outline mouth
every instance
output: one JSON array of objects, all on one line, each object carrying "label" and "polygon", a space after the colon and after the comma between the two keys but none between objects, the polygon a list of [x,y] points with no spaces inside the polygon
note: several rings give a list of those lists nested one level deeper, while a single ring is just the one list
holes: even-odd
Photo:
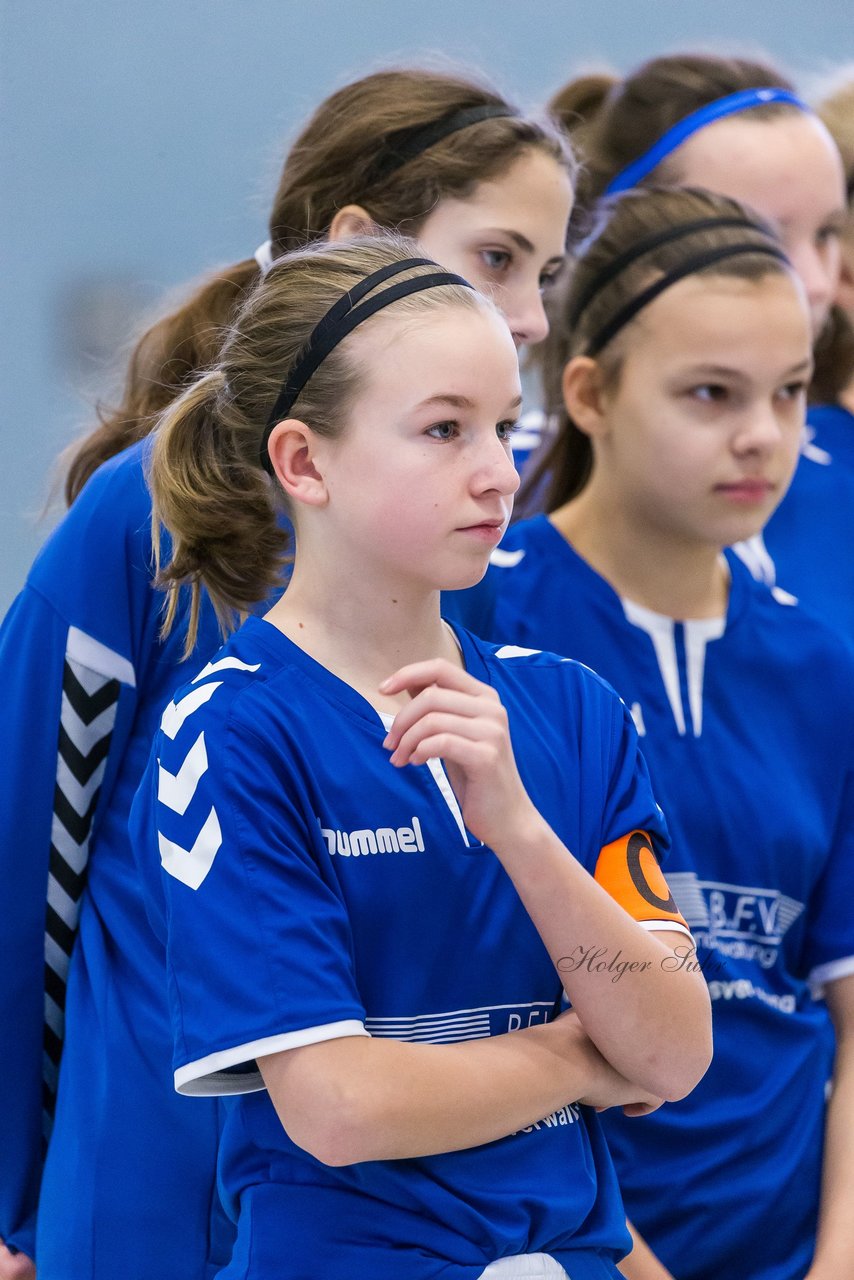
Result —
[{"label": "mouth", "polygon": [[495,520],[484,520],[471,525],[458,528],[457,532],[496,544],[501,540],[506,526],[506,519],[497,519]]},{"label": "mouth", "polygon": [[762,478],[751,478],[716,486],[716,491],[734,502],[741,502],[747,504],[764,502],[775,490],[777,486],[769,480]]}]

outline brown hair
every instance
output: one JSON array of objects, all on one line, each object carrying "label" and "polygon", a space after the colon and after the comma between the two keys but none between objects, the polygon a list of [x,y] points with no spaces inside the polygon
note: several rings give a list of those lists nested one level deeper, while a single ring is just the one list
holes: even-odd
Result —
[{"label": "brown hair", "polygon": [[[666,55],[646,61],[623,79],[606,73],[578,77],[559,90],[549,103],[549,111],[561,123],[579,150],[581,163],[571,224],[575,234],[586,234],[595,203],[615,176],[645,152],[673,125],[700,108],[727,95],[751,88],[778,87],[793,90],[791,82],[770,64],[743,59],[699,54]],[[670,155],[653,171],[648,180],[650,185],[679,184],[678,160]],[[774,103],[751,108],[750,119],[766,119],[799,110],[792,104]]]},{"label": "brown hair", "polygon": [[[817,341],[815,350],[816,366],[811,389],[815,400],[819,402],[834,402],[849,385],[854,374],[854,318],[839,306],[834,306],[824,330]],[[817,112],[839,148],[843,162],[848,200],[848,216],[844,230],[843,253],[854,263],[854,64],[844,69],[846,78],[818,103]]]},{"label": "brown hair", "polygon": [[[444,138],[391,172],[379,162],[403,133],[467,108],[506,104],[497,91],[475,82],[422,69],[380,71],[340,89],[321,104],[295,141],[287,157],[272,208],[269,225],[273,256],[307,245],[312,239],[325,235],[337,210],[347,203],[361,203],[380,227],[416,234],[432,209],[444,198],[468,198],[479,183],[493,179],[530,148],[541,149],[574,174],[574,163],[568,142],[549,118],[531,119],[515,111],[508,117],[486,119]],[[139,341],[131,357],[121,404],[110,412],[99,413],[100,425],[73,448],[64,493],[70,505],[94,470],[115,453],[150,434],[156,415],[214,359],[223,334],[249,289],[260,277],[256,260],[248,259],[204,279],[185,304],[149,328]]]},{"label": "brown hair", "polygon": [[[695,261],[706,252],[738,245],[756,245],[756,253],[744,252],[696,269],[697,274],[753,279],[791,270],[783,258],[780,243],[773,231],[732,199],[686,188],[647,188],[608,198],[600,204],[598,224],[589,241],[580,248],[571,280],[560,298],[559,311],[553,317],[554,340],[546,370],[547,408],[557,429],[550,446],[538,460],[524,486],[521,507],[528,507],[545,490],[545,511],[553,511],[580,493],[590,477],[593,461],[590,439],[574,423],[564,407],[561,386],[564,367],[574,356],[587,353],[604,327],[656,280]],[[632,320],[596,352],[607,385],[617,385]],[[659,241],[635,258],[630,252],[644,240],[707,219],[715,220],[712,225]],[[629,259],[624,267],[617,265],[624,254]],[[732,225],[726,220],[738,218],[743,225]]]},{"label": "brown hair", "polygon": [[[382,237],[300,250],[278,260],[263,281],[251,292],[232,324],[217,363],[170,405],[157,424],[148,477],[153,499],[152,525],[158,585],[169,593],[163,633],[170,631],[177,613],[180,587],[190,585],[191,596],[186,654],[195,644],[202,589],[208,592],[224,632],[232,629],[240,616],[282,584],[288,538],[282,525],[283,494],[261,464],[265,428],[281,389],[316,324],[359,280],[390,264],[404,261],[418,252],[415,244],[397,237]],[[340,434],[361,379],[351,335],[336,346],[310,378],[288,412],[320,435],[333,438]],[[473,308],[489,304],[471,288],[453,284],[426,289],[388,304],[396,315],[419,315],[451,305]],[[436,270],[430,265],[402,270],[395,282]],[[161,523],[172,537],[171,557],[163,564]]]}]

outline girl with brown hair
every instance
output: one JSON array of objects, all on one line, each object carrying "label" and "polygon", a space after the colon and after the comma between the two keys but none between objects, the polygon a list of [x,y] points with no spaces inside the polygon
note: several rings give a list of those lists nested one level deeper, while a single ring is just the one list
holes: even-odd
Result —
[{"label": "girl with brown hair", "polygon": [[[847,551],[854,537],[854,493],[846,459],[852,451],[850,416],[825,409],[820,402],[828,396],[835,402],[854,375],[854,348],[830,316],[840,277],[842,231],[846,217],[845,182],[839,152],[821,118],[795,93],[794,86],[772,65],[738,57],[677,54],[650,59],[623,78],[590,75],[571,82],[553,97],[550,108],[568,129],[583,158],[573,221],[579,233],[595,214],[596,201],[603,195],[650,184],[674,184],[711,190],[744,203],[776,227],[791,262],[804,283],[810,307],[819,376],[813,390],[800,463],[791,490],[764,532],[742,550],[754,572],[768,582],[778,582],[849,635],[854,635],[854,561]],[[554,344],[544,356],[549,399],[556,394],[555,379],[561,377],[563,335],[554,334]]]},{"label": "girl with brown hair", "polygon": [[839,635],[785,593],[755,580],[729,546],[758,532],[782,499],[796,464],[812,365],[808,299],[775,234],[732,200],[686,189],[635,190],[603,202],[594,232],[579,251],[565,305],[568,342],[561,378],[561,423],[542,468],[549,481],[544,514],[516,524],[494,555],[495,636],[520,646],[547,648],[587,663],[613,684],[632,713],[674,840],[667,878],[698,947],[681,958],[703,972],[712,998],[715,1054],[710,1071],[690,1097],[636,1121],[611,1114],[604,1121],[630,1218],[644,1238],[622,1268],[634,1280],[803,1280],[848,1275],[854,1268],[851,1195],[854,1184],[854,933],[850,905],[854,882],[854,657]]},{"label": "girl with brown hair", "polygon": [[[377,240],[296,253],[278,261],[236,319],[218,362],[166,412],[156,433],[151,475],[155,517],[172,535],[158,580],[171,591],[206,589],[224,617],[265,594],[280,570],[277,511],[284,502],[296,532],[291,583],[263,617],[251,617],[167,707],[131,818],[134,845],[167,946],[176,1088],[189,1094],[236,1093],[222,1142],[221,1178],[239,1229],[233,1262],[220,1275],[248,1280],[545,1276],[606,1280],[626,1246],[624,1218],[593,1109],[624,1105],[635,1116],[691,1089],[709,1062],[708,1001],[699,975],[675,968],[674,948],[689,941],[657,863],[667,840],[627,711],[604,682],[573,662],[484,643],[442,622],[439,592],[477,582],[506,526],[518,480],[509,443],[521,397],[516,356],[506,323],[461,277],[443,271],[408,244]],[[564,989],[573,1011],[560,1016]]]},{"label": "girl with brown hair", "polygon": [[[3,724],[5,768],[0,783],[2,877],[11,904],[2,936],[0,1017],[8,1038],[0,1072],[0,1267],[19,1272],[36,1248],[42,1280],[201,1280],[229,1254],[229,1233],[217,1205],[214,1170],[222,1115],[215,1102],[188,1107],[173,1095],[161,1064],[168,1033],[163,955],[145,918],[127,836],[127,814],[159,715],[182,676],[182,638],[161,638],[160,600],[153,587],[150,505],[143,469],[155,416],[210,363],[238,308],[274,257],[315,237],[340,238],[358,228],[401,227],[415,235],[442,261],[493,294],[520,345],[540,340],[547,331],[540,292],[562,260],[574,167],[567,145],[552,125],[526,117],[491,89],[464,79],[415,70],[373,74],[331,95],[302,130],[286,161],[270,220],[270,246],[202,283],[186,304],[147,331],[132,356],[124,402],[78,449],[68,472],[69,513],[43,550],[0,632],[0,654],[9,679]],[[207,598],[195,597],[193,665],[201,666],[219,643],[219,625]],[[43,1178],[43,1142],[50,1136]]]}]

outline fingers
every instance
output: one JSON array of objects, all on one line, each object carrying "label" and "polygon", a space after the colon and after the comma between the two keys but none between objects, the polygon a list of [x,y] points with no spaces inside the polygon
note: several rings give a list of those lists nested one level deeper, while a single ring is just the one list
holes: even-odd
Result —
[{"label": "fingers", "polygon": [[[408,727],[402,733],[396,725],[386,738],[385,745],[393,751],[391,762],[396,766],[424,763],[427,759],[438,756],[464,763],[460,750],[467,759],[471,758],[482,764],[497,764],[506,750],[507,737],[506,725],[501,718],[475,711],[450,711],[442,709],[416,715]],[[478,743],[483,749],[472,756],[468,748],[461,745]]]},{"label": "fingers", "polygon": [[462,668],[456,666],[444,659],[432,659],[425,662],[410,664],[399,669],[380,684],[379,689],[382,693],[391,694],[407,691],[414,697],[422,690],[432,685],[470,693],[481,691],[493,692],[490,687],[477,680]]},{"label": "fingers", "polygon": [[[426,674],[451,677],[448,685],[434,684],[420,688],[409,704],[398,712],[383,744],[393,752],[390,762],[399,767],[409,763],[420,764],[436,756],[453,759],[464,767],[468,763],[483,765],[496,762],[508,742],[507,716],[494,690],[446,663],[430,662],[402,669],[399,675],[406,681],[405,671],[418,672],[418,678],[403,687],[416,688]],[[480,742],[486,750],[472,753],[469,747],[456,744],[455,739],[467,743]]]}]

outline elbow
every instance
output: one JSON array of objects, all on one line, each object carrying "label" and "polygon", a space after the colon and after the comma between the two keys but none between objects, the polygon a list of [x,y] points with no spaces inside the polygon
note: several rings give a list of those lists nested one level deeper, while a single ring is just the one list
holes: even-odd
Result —
[{"label": "elbow", "polygon": [[292,1142],[320,1163],[329,1167],[342,1167],[377,1158],[375,1130],[364,1113],[359,1097],[347,1088],[337,1088],[333,1090],[324,1089],[305,1099],[301,1105],[294,1107],[292,1098],[286,1107],[275,1106],[282,1125]]},{"label": "elbow", "polygon": [[661,1062],[661,1084],[659,1095],[667,1102],[676,1102],[686,1097],[700,1083],[712,1062],[713,1047],[711,1017],[708,1001],[704,1017],[698,1017],[690,1030],[675,1037],[675,1042],[666,1062]]}]

